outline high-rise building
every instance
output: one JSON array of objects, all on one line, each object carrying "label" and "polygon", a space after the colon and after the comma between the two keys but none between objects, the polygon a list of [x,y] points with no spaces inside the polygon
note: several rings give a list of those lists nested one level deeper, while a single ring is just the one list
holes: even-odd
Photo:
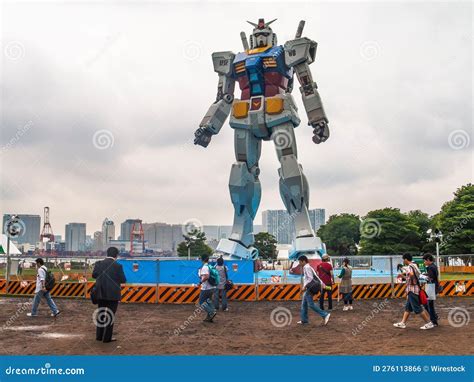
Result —
[{"label": "high-rise building", "polygon": [[86,251],[86,223],[70,223],[65,226],[65,243],[66,243],[65,247],[66,251]]},{"label": "high-rise building", "polygon": [[162,223],[157,222],[157,223],[143,223],[144,238],[147,244],[150,249],[176,252],[178,244],[184,240],[183,235],[183,226],[179,224],[172,224]]},{"label": "high-rise building", "polygon": [[104,247],[102,234],[103,235],[102,231],[95,231],[93,237],[92,249],[94,252],[101,251],[102,251]]},{"label": "high-rise building", "polygon": [[[295,236],[295,229],[293,220],[286,210],[268,210],[262,212],[262,221],[263,229],[276,237],[279,244],[291,244]],[[325,209],[313,209],[308,211],[311,223],[315,232],[318,230],[321,225],[325,223]]]},{"label": "high-rise building", "polygon": [[321,226],[325,224],[325,209],[321,208],[316,208],[318,209],[312,209],[308,211],[309,213],[310,220],[313,227],[315,233],[318,233],[317,232]]},{"label": "high-rise building", "polygon": [[108,245],[111,240],[115,240],[115,227],[114,222],[110,220],[107,218],[105,218],[102,224],[102,241],[104,248],[108,246]]},{"label": "high-rise building", "polygon": [[[206,238],[208,242],[217,240],[218,241],[221,239],[230,237],[232,230],[232,226],[228,225],[203,225],[203,229],[206,235]],[[254,234],[262,232],[263,228],[261,225],[254,225],[254,231],[253,229]]]},{"label": "high-rise building", "polygon": [[[39,215],[21,214],[17,215],[24,225],[24,233],[20,236],[15,238],[14,241],[19,244],[26,244],[36,247],[40,240],[41,221],[41,217]],[[5,234],[6,225],[7,221],[11,218],[12,214],[4,214],[3,217],[2,232]]]},{"label": "high-rise building", "polygon": [[132,228],[135,222],[141,222],[141,220],[139,219],[128,219],[121,223],[121,228],[119,240],[125,241],[128,240],[130,241]]}]

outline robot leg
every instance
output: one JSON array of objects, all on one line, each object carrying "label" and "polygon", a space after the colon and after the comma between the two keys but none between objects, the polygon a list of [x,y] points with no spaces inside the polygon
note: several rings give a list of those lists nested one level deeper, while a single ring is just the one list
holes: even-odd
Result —
[{"label": "robot leg", "polygon": [[229,183],[229,189],[232,202],[234,206],[234,218],[232,232],[228,239],[221,239],[216,251],[224,252],[232,257],[241,258],[254,258],[258,256],[258,251],[252,247],[254,242],[253,223],[260,202],[261,194],[261,186],[258,178],[259,172],[258,161],[260,157],[261,149],[261,140],[255,137],[251,132],[241,129],[235,129],[235,147],[236,161],[232,166]]},{"label": "robot leg", "polygon": [[280,189],[280,194],[284,204],[294,224],[296,237],[293,243],[293,247],[290,253],[290,259],[295,259],[302,254],[315,254],[322,249],[321,241],[316,236],[311,224],[308,212],[309,200],[309,188],[307,180],[297,159],[297,149],[293,125],[290,123],[286,123],[273,128],[272,138],[275,144],[277,155],[281,165],[279,172],[280,179],[279,183]]}]

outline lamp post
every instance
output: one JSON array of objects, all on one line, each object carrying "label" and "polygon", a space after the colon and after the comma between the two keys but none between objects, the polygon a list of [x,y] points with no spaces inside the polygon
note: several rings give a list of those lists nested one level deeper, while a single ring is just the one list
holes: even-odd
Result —
[{"label": "lamp post", "polygon": [[429,229],[427,232],[430,236],[430,241],[435,241],[436,247],[436,262],[438,269],[439,277],[441,276],[440,259],[440,251],[439,244],[442,240],[443,235],[441,231],[438,229],[433,230]]},{"label": "lamp post", "polygon": [[7,238],[7,258],[6,275],[6,279],[7,291],[8,293],[8,288],[10,277],[10,269],[11,265],[10,252],[10,238],[15,238],[24,234],[24,225],[20,218],[16,215],[11,215],[9,219],[6,223],[4,228]]},{"label": "lamp post", "polygon": [[188,240],[186,244],[187,245],[188,253],[188,260],[192,259],[191,258],[191,252],[190,248],[193,241],[196,240],[196,236],[192,235],[188,236],[187,237]]}]

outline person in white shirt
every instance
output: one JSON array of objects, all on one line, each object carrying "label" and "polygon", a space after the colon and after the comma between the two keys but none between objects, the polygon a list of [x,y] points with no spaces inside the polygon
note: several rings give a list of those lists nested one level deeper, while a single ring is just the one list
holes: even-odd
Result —
[{"label": "person in white shirt", "polygon": [[38,258],[34,261],[36,262],[37,272],[35,293],[34,300],[33,298],[32,312],[27,314],[28,317],[35,317],[39,314],[37,314],[38,307],[42,297],[45,297],[48,305],[51,310],[51,316],[55,317],[59,315],[60,312],[50,295],[50,291],[46,290],[45,283],[47,269],[42,258]]},{"label": "person in white shirt", "polygon": [[302,300],[301,311],[301,321],[298,321],[298,324],[309,324],[308,315],[308,307],[320,315],[323,319],[323,325],[327,325],[331,314],[319,308],[314,302],[313,298],[314,296],[308,288],[308,286],[314,278],[317,282],[321,283],[316,273],[309,263],[308,259],[305,255],[301,255],[298,259],[300,265],[303,269],[303,290],[304,292]]},{"label": "person in white shirt", "polygon": [[203,322],[212,322],[217,313],[212,302],[212,299],[214,292],[215,287],[210,284],[209,281],[210,272],[208,263],[209,259],[209,255],[202,255],[201,258],[203,264],[198,273],[200,279],[200,283],[201,289],[199,299],[199,304],[207,313],[207,315]]}]

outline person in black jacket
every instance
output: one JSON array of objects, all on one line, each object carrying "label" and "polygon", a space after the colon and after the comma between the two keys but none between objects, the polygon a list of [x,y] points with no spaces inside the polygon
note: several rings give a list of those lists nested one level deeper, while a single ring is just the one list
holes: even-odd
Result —
[{"label": "person in black jacket", "polygon": [[116,262],[117,256],[119,252],[114,246],[107,249],[107,257],[103,260],[96,263],[93,270],[92,277],[96,279],[95,290],[95,297],[98,303],[98,308],[94,314],[96,327],[96,340],[106,342],[116,341],[112,338],[115,316],[121,296],[121,284],[126,282],[126,278],[121,264]]},{"label": "person in black jacket", "polygon": [[[426,267],[426,274],[428,278],[428,283],[435,285],[435,293],[438,294],[439,292],[439,274],[438,269],[434,262],[434,257],[430,254],[425,254],[423,257],[424,263]],[[435,300],[431,299],[428,299],[428,304],[424,306],[430,315],[430,319],[434,326],[438,326],[438,316],[435,310]]]}]

